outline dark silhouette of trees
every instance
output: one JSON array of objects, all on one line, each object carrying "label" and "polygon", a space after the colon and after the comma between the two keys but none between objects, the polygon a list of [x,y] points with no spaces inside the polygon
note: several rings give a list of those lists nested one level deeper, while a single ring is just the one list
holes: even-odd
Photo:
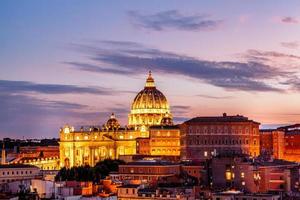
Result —
[{"label": "dark silhouette of trees", "polygon": [[106,160],[98,162],[94,167],[91,167],[87,165],[83,166],[68,168],[65,167],[60,170],[56,177],[56,181],[74,181],[72,180],[79,181],[89,181],[98,182],[102,179],[109,175],[110,172],[114,171],[118,171],[118,166],[121,164],[125,164],[125,162],[121,160],[117,160],[107,159]]}]

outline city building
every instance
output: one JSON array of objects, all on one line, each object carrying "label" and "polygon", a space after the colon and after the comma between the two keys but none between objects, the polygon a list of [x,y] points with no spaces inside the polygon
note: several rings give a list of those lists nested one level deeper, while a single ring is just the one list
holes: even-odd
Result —
[{"label": "city building", "polygon": [[263,157],[263,155],[267,156],[271,156],[276,159],[284,159],[284,155],[285,153],[284,148],[285,150],[285,144],[284,140],[285,138],[285,134],[283,131],[277,130],[273,130],[267,129],[269,130],[260,130],[260,153]]},{"label": "city building", "polygon": [[124,181],[138,183],[153,183],[157,182],[158,179],[164,177],[168,177],[181,174],[180,173],[180,165],[175,163],[167,162],[169,161],[151,160],[142,160],[133,162],[123,165],[119,165],[119,171],[115,173],[111,173],[110,176],[112,180],[117,181]]},{"label": "city building", "polygon": [[289,192],[294,191],[295,186],[299,183],[299,164],[282,160],[273,160],[269,161],[248,159],[243,157],[218,157],[212,159],[211,170],[212,168],[212,187],[216,190],[221,190],[234,189],[238,190],[252,193],[283,192]]},{"label": "city building", "polygon": [[147,199],[151,200],[155,199],[160,200],[191,200],[195,199],[194,195],[192,190],[187,190],[180,188],[181,189],[176,188],[170,189],[172,188],[165,189],[167,188],[144,188],[144,187],[140,185],[136,185],[130,184],[132,185],[126,185],[119,187],[118,186],[118,191],[117,195],[119,200],[147,200]]},{"label": "city building", "polygon": [[273,157],[274,158],[283,159],[289,161],[296,162],[300,162],[300,124],[295,124],[293,125],[285,126],[274,129],[260,130],[260,139],[261,147],[260,149],[261,153],[269,155]]},{"label": "city building", "polygon": [[199,164],[195,164],[191,163],[192,164],[181,164],[181,171],[187,173],[187,175],[191,176],[197,179],[198,182],[202,184],[206,183],[206,176],[203,174],[207,174],[207,171],[206,171],[204,166]]},{"label": "city building", "polygon": [[229,190],[229,191],[220,192],[216,193],[213,193],[212,198],[214,200],[281,200],[280,195],[273,194],[255,193],[249,194],[245,194],[242,192],[233,190]]},{"label": "city building", "polygon": [[260,152],[259,143],[260,138],[259,133],[259,123],[249,119],[246,117],[238,115],[234,116],[227,116],[225,112],[221,117],[197,117],[184,122],[181,126],[181,160],[205,160],[217,155],[247,155],[255,157],[259,155]]},{"label": "city building", "polygon": [[[161,156],[159,157],[176,157],[178,161],[180,158],[180,130],[179,126],[175,125],[172,124],[174,123],[170,120],[168,124],[157,125],[149,127],[149,137],[145,138],[137,138],[137,154],[140,155]],[[163,119],[167,119],[167,116],[166,118]]]},{"label": "city building", "polygon": [[10,163],[17,164],[25,164],[32,165],[38,167],[42,170],[58,170],[60,169],[59,162],[59,157],[57,156],[53,157],[34,157],[36,158],[28,157],[23,157],[16,159],[18,160],[14,160]]},{"label": "city building", "polygon": [[7,164],[5,165],[0,165],[0,184],[3,184],[15,181],[22,180],[30,180],[35,178],[40,175],[40,170],[38,167],[30,165],[12,164]]},{"label": "city building", "polygon": [[289,161],[300,162],[300,124],[295,124],[293,125],[292,125],[280,127],[277,130],[283,131],[285,133],[284,138],[284,159]]},{"label": "city building", "polygon": [[[60,167],[64,167],[78,166],[87,164],[93,166],[99,161],[108,158],[117,159],[121,156],[127,156],[139,154],[158,155],[166,155],[179,156],[180,152],[179,128],[173,126],[172,115],[166,97],[156,87],[151,72],[150,72],[145,85],[144,89],[137,94],[131,106],[131,110],[128,116],[128,126],[121,126],[113,113],[105,125],[101,125],[86,127],[82,127],[78,130],[71,126],[66,126],[60,130]],[[147,143],[145,147],[143,145]]]},{"label": "city building", "polygon": [[38,167],[42,170],[58,170],[60,169],[59,162],[59,146],[22,146],[24,147],[20,147],[18,152],[16,153],[11,153],[15,157],[8,163],[15,164],[20,164],[33,165]]}]

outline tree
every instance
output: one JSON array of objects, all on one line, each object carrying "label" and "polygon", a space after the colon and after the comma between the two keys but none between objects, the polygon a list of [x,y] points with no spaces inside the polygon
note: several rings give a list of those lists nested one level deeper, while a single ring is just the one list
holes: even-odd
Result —
[{"label": "tree", "polygon": [[124,164],[126,163],[122,160],[118,160],[106,159],[106,160],[98,162],[94,167],[91,167],[87,165],[85,166],[73,167],[69,169],[64,167],[60,170],[55,179],[57,181],[70,181],[74,180],[79,181],[89,181],[98,182],[102,179],[109,175],[110,172],[114,171],[118,171],[118,168],[120,164]]}]

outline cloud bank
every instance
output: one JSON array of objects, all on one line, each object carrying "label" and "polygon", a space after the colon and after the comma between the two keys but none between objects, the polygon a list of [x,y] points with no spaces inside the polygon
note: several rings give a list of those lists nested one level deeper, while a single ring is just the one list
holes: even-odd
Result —
[{"label": "cloud bank", "polygon": [[282,17],[281,20],[282,23],[291,24],[298,24],[299,22],[297,18],[289,16],[285,16],[287,17]]},{"label": "cloud bank", "polygon": [[181,13],[177,10],[167,10],[169,11],[164,11],[153,14],[143,14],[137,11],[128,11],[128,15],[132,24],[137,27],[149,30],[159,31],[170,30],[193,31],[208,31],[217,29],[221,25],[223,21],[219,20],[210,19],[209,15],[201,15],[197,14],[189,15],[185,15]]},{"label": "cloud bank", "polygon": [[47,94],[86,94],[105,95],[109,95],[113,94],[111,91],[111,89],[98,87],[85,87],[73,85],[48,84],[42,84],[25,81],[0,80],[0,93],[2,92],[15,93],[22,93],[31,92]]},{"label": "cloud bank", "polygon": [[292,75],[289,71],[276,67],[271,64],[267,64],[266,61],[281,58],[294,59],[299,60],[299,56],[270,51],[249,50],[244,55],[244,61],[212,61],[166,51],[155,48],[151,48],[138,43],[134,43],[130,42],[128,46],[126,42],[110,41],[99,42],[99,45],[79,44],[80,45],[73,44],[72,48],[86,54],[94,64],[92,65],[86,63],[68,62],[74,69],[103,73],[114,73],[129,76],[133,74],[138,74],[145,73],[145,67],[160,73],[178,75],[182,75],[189,78],[228,90],[255,92],[284,92],[277,79],[287,79]]}]

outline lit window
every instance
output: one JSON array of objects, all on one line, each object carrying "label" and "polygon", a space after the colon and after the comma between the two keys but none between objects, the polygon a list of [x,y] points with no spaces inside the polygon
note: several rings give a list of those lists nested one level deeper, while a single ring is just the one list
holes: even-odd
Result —
[{"label": "lit window", "polygon": [[125,137],[122,135],[120,135],[119,138],[122,139]]},{"label": "lit window", "polygon": [[77,135],[76,140],[79,140],[79,136],[78,137]]},{"label": "lit window", "polygon": [[69,127],[65,127],[64,129],[64,133],[70,133],[70,128]]},{"label": "lit window", "polygon": [[232,173],[230,171],[226,171],[225,173],[225,177],[227,181],[233,180],[232,179]]},{"label": "lit window", "polygon": [[87,140],[88,140],[88,136],[85,136],[84,139]]},{"label": "lit window", "polygon": [[244,186],[245,185],[245,181],[242,181],[242,185]]},{"label": "lit window", "polygon": [[206,157],[208,156],[208,152],[206,150],[204,153],[205,158]]},{"label": "lit window", "polygon": [[244,178],[245,176],[244,172],[241,172],[241,178]]}]

